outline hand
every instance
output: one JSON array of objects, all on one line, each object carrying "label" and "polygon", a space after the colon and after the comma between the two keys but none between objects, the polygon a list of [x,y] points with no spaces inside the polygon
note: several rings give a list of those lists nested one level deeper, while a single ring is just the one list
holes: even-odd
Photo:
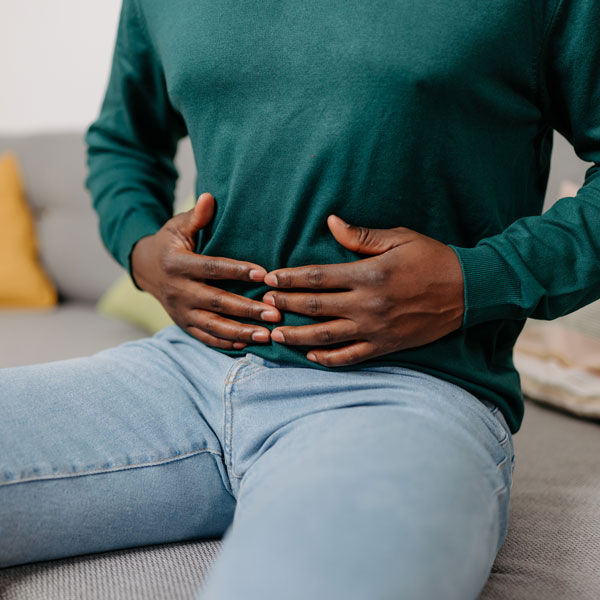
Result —
[{"label": "hand", "polygon": [[349,263],[314,265],[274,270],[265,276],[264,283],[277,288],[312,288],[320,291],[313,293],[268,290],[262,300],[280,309],[312,316],[329,316],[337,318],[321,323],[295,327],[277,327],[270,333],[273,341],[293,345],[323,345],[352,342],[334,349],[312,349],[306,357],[325,366],[351,365],[381,355],[430,343],[461,327],[464,310],[464,285],[461,267],[456,254],[450,247],[436,240],[406,228],[378,229],[350,226],[334,215],[330,215],[327,222],[331,232],[340,244],[353,251],[374,256]]},{"label": "hand", "polygon": [[203,193],[199,198],[194,208],[170,219],[157,233],[140,239],[135,245],[131,256],[132,274],[138,286],[158,299],[176,324],[207,345],[225,349],[240,349],[253,342],[267,342],[270,338],[270,330],[264,327],[245,324],[221,316],[221,314],[273,322],[280,321],[281,315],[278,310],[269,305],[213,287],[206,281],[223,279],[262,282],[267,270],[257,264],[218,257],[200,255],[195,252],[198,231],[210,222],[214,214],[214,198],[210,193]]}]

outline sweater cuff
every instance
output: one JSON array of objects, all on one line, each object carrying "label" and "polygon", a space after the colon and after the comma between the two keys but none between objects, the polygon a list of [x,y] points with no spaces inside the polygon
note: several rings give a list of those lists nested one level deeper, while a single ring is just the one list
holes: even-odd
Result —
[{"label": "sweater cuff", "polygon": [[521,292],[521,282],[508,261],[492,246],[484,242],[480,242],[476,247],[470,248],[458,247],[449,245],[457,255],[463,272],[465,310],[461,330],[488,321],[500,319],[519,319]]}]

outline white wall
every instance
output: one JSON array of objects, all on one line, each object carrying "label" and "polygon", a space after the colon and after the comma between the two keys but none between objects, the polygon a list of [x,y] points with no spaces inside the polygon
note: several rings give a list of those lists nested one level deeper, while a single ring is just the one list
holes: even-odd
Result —
[{"label": "white wall", "polygon": [[97,116],[107,82],[121,0],[0,0],[0,135],[33,131],[63,129],[83,129]]}]

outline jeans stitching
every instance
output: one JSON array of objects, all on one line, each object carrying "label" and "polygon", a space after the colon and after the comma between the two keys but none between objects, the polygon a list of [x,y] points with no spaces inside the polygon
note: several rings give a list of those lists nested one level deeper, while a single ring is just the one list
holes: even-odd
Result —
[{"label": "jeans stitching", "polygon": [[506,485],[503,485],[494,491],[494,496],[498,496],[502,494],[503,493],[507,493],[508,491],[508,489]]},{"label": "jeans stitching", "polygon": [[227,393],[229,409],[229,429],[228,433],[229,459],[229,465],[231,473],[236,479],[242,479],[243,475],[237,474],[233,463],[233,442],[232,438],[233,434],[233,404],[231,400],[231,396],[234,384],[245,381],[258,374],[265,368],[252,362],[243,361],[246,366],[255,366],[255,368],[241,377],[241,368],[237,371],[236,375],[230,383],[229,381],[229,388]]},{"label": "jeans stitching", "polygon": [[[231,398],[232,390],[235,383],[245,380],[256,374],[261,370],[260,366],[245,359],[240,359],[232,368],[226,377],[223,390],[224,415],[223,428],[223,439],[225,444],[224,455],[225,465],[230,468],[232,473],[239,478],[233,471],[233,457],[232,440],[233,418],[233,410]],[[248,373],[244,373],[244,367],[249,367],[252,366],[256,367]]]},{"label": "jeans stitching", "polygon": [[500,419],[497,416],[499,408],[496,404],[490,411],[490,412],[501,427],[501,431],[505,434],[502,438],[498,440],[499,445],[503,447],[506,445],[509,440],[509,435]]},{"label": "jeans stitching", "polygon": [[241,359],[233,363],[226,376],[223,387],[223,432],[224,456],[223,456],[226,467],[228,467],[230,463],[230,448],[228,447],[229,439],[228,425],[230,410],[229,387],[231,382],[236,380],[239,373],[243,366],[250,363]]},{"label": "jeans stitching", "polygon": [[189,458],[189,457],[205,453],[209,453],[222,458],[221,453],[210,449],[202,449],[183,454],[167,457],[163,459],[130,465],[124,465],[107,468],[64,474],[57,474],[44,476],[23,478],[12,481],[0,481],[0,486],[4,486],[37,481],[62,479],[85,476],[102,474],[119,471],[156,466]]}]

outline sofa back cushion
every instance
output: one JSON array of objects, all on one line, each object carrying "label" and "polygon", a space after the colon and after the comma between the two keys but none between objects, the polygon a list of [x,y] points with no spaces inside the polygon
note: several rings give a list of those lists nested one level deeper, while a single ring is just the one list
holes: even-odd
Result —
[{"label": "sofa back cushion", "polygon": [[[39,244],[40,259],[63,299],[95,302],[111,283],[122,273],[122,269],[106,250],[99,236],[97,217],[93,209],[91,197],[85,186],[87,171],[84,132],[60,132],[18,136],[0,136],[0,152],[11,151],[18,156],[23,174],[27,198],[34,214]],[[190,144],[186,138],[180,145],[177,160],[177,164],[180,175],[177,191],[178,196],[187,196],[192,189],[195,171]]]}]

